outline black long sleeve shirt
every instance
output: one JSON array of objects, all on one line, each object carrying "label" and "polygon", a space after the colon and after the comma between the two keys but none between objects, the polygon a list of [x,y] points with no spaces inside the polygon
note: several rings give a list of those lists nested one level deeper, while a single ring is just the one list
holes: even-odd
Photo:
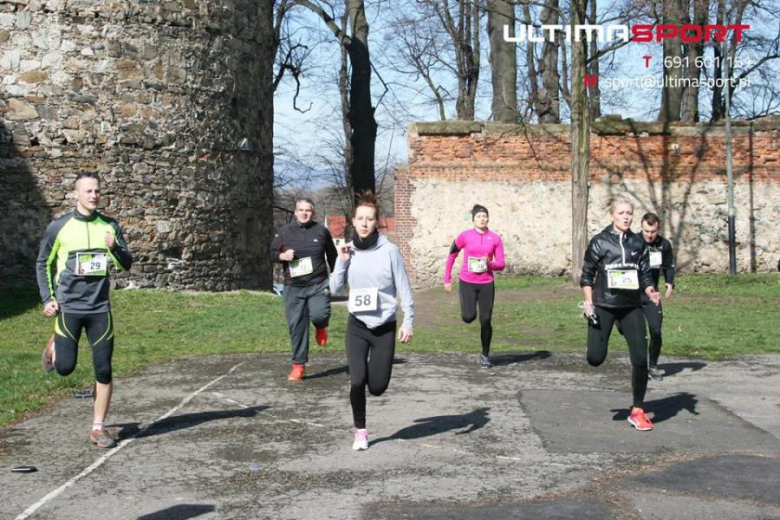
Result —
[{"label": "black long sleeve shirt", "polygon": [[[302,225],[295,221],[282,227],[271,242],[270,255],[272,262],[281,262],[284,270],[284,285],[289,286],[309,286],[318,284],[328,279],[328,266],[332,272],[335,266],[337,252],[331,235],[327,228],[313,221],[308,222]],[[299,260],[311,259],[312,273],[291,277],[291,262],[279,261],[279,255],[289,249],[294,249],[294,261]]]}]

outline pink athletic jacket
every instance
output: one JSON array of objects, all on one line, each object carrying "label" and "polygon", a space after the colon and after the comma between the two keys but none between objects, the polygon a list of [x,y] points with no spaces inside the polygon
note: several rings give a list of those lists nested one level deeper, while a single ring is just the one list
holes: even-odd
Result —
[{"label": "pink athletic jacket", "polygon": [[[444,274],[444,284],[451,284],[451,272],[456,258],[461,250],[465,253],[460,272],[460,281],[477,284],[487,284],[494,280],[493,271],[500,271],[504,269],[505,263],[502,240],[500,236],[488,229],[485,233],[481,233],[474,229],[469,229],[459,234],[453,243],[447,261]],[[485,257],[489,260],[485,263],[480,260]]]}]

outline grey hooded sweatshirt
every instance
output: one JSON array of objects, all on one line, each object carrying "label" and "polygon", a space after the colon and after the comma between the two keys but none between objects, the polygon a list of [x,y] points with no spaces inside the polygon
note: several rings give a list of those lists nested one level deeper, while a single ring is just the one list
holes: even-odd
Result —
[{"label": "grey hooded sweatshirt", "polygon": [[374,329],[388,322],[395,320],[397,308],[396,295],[401,297],[403,316],[403,328],[413,330],[413,297],[407,273],[398,247],[381,234],[375,246],[371,249],[361,250],[354,248],[351,259],[345,263],[339,256],[330,279],[330,289],[333,294],[338,293],[348,284],[351,289],[378,288],[378,305],[375,311],[357,313],[353,315],[370,329]]}]

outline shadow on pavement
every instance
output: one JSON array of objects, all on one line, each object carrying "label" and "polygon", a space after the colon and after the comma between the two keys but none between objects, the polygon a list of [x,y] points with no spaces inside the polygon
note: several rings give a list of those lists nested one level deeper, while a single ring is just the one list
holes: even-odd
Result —
[{"label": "shadow on pavement", "polygon": [[[327,369],[328,370],[311,375],[304,376],[306,380],[322,378],[345,373],[349,373],[349,369],[347,365],[345,365],[340,367]],[[394,357],[392,364],[395,365],[399,365],[407,363],[404,358]]]},{"label": "shadow on pavement", "polygon": [[211,505],[189,504],[180,504],[159,511],[138,517],[137,520],[186,520],[210,513],[215,511],[215,506]]},{"label": "shadow on pavement", "polygon": [[[665,421],[674,417],[684,409],[693,415],[700,415],[696,410],[698,400],[695,395],[686,392],[682,392],[675,395],[651,401],[645,402],[644,408],[646,412],[652,415],[651,419],[653,423],[660,423]],[[613,421],[623,421],[627,419],[629,415],[629,409],[614,409],[610,411],[614,412]]]},{"label": "shadow on pavement", "polygon": [[214,411],[186,414],[168,417],[157,422],[152,425],[146,430],[142,431],[140,427],[140,423],[132,423],[109,425],[110,428],[121,428],[117,436],[118,440],[122,440],[132,437],[142,438],[171,433],[184,429],[191,428],[211,421],[235,418],[245,418],[254,417],[258,413],[269,408],[269,406],[256,406],[243,409],[239,409],[220,411]]},{"label": "shadow on pavement", "polygon": [[507,354],[491,356],[491,360],[495,366],[499,366],[508,365],[516,363],[520,363],[533,360],[534,359],[545,359],[552,356],[551,352],[544,350],[526,354]]},{"label": "shadow on pavement", "polygon": [[341,374],[348,373],[348,366],[345,365],[340,367],[327,369],[327,370],[312,375],[308,375],[304,378],[308,380],[311,379],[316,379]]},{"label": "shadow on pavement", "polygon": [[683,370],[689,369],[692,371],[697,371],[702,369],[707,366],[707,363],[701,362],[678,362],[674,363],[664,363],[659,365],[659,368],[662,368],[665,372],[665,377],[672,376],[679,373],[685,371]]},{"label": "shadow on pavement", "polygon": [[415,420],[415,424],[402,429],[388,437],[381,438],[371,441],[372,446],[384,441],[397,440],[412,440],[431,436],[458,429],[467,428],[467,430],[456,432],[457,435],[468,434],[485,426],[490,420],[488,416],[489,408],[478,408],[468,414],[458,415],[450,415],[429,417]]}]

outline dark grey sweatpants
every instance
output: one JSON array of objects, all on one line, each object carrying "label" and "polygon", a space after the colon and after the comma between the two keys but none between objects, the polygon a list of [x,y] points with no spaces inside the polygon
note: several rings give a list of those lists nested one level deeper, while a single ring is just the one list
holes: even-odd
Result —
[{"label": "dark grey sweatpants", "polygon": [[283,292],[286,315],[291,342],[293,363],[304,364],[308,362],[309,342],[309,320],[317,328],[323,328],[328,326],[331,313],[329,284],[327,279],[319,284],[305,287],[285,286]]}]

